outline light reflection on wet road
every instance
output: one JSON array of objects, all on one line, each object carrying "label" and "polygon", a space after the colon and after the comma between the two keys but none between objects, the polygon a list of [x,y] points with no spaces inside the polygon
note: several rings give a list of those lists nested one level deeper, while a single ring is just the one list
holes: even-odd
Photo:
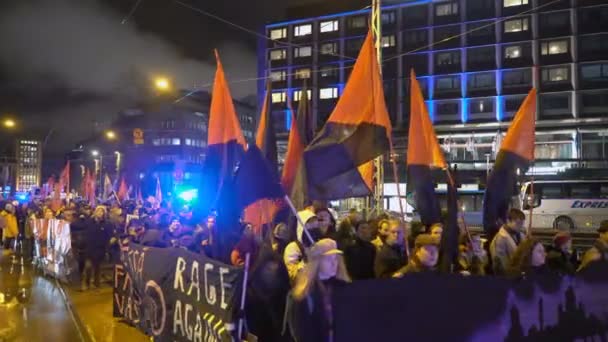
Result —
[{"label": "light reflection on wet road", "polygon": [[0,341],[30,342],[45,341],[81,341],[82,337],[78,326],[66,304],[60,289],[52,278],[46,278],[33,271],[30,263],[8,254],[6,250],[1,250],[0,263]]}]

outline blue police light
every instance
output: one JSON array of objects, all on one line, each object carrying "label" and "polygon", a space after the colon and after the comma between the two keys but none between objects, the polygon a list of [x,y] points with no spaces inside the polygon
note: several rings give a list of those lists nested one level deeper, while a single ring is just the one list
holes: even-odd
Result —
[{"label": "blue police light", "polygon": [[27,201],[28,195],[27,193],[17,193],[16,195],[16,199],[20,202],[24,202]]},{"label": "blue police light", "polygon": [[187,202],[190,202],[194,200],[198,197],[198,189],[190,189],[188,190],[183,191],[177,196],[181,199]]}]

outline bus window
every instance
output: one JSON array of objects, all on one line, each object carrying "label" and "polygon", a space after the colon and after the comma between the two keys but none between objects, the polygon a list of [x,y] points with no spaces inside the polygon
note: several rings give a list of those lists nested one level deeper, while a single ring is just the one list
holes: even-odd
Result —
[{"label": "bus window", "polygon": [[600,198],[605,199],[607,199],[608,197],[608,183],[600,183]]},{"label": "bus window", "polygon": [[570,197],[574,199],[586,199],[595,198],[593,188],[595,184],[591,183],[572,183],[568,185],[570,189]]},{"label": "bus window", "polygon": [[[562,184],[556,183],[543,183],[541,188],[539,190],[542,199],[560,199],[565,197]],[[535,186],[535,193],[536,191],[536,184]]]}]

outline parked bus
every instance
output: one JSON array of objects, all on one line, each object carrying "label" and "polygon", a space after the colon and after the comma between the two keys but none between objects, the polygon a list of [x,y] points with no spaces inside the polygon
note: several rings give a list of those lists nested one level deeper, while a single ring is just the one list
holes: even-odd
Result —
[{"label": "parked bus", "polygon": [[[527,212],[532,208],[533,217],[532,228],[551,229],[566,231],[573,231],[596,230],[599,226],[601,221],[608,219],[608,180],[556,180],[554,181],[543,181],[527,182],[523,184],[520,197],[521,209]],[[530,215],[526,215],[528,220]]]}]

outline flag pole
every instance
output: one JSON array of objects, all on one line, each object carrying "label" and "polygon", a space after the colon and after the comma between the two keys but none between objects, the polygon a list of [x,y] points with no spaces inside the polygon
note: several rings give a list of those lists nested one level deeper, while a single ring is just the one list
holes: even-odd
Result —
[{"label": "flag pole", "polygon": [[[376,54],[380,75],[382,75],[382,48],[381,44],[382,34],[381,11],[381,0],[372,0],[372,11],[371,24]],[[383,193],[384,179],[383,156],[381,155],[374,160],[376,181],[374,195],[374,204],[376,207],[376,213],[379,215],[384,207],[383,199],[384,191]],[[392,150],[392,143],[391,148]]]},{"label": "flag pole", "polygon": [[[250,262],[250,253],[247,253],[246,256],[244,268],[244,272],[243,287],[241,295],[240,306],[240,312],[244,312],[245,307],[246,293],[249,272]],[[238,334],[238,340],[241,341],[242,339],[242,333],[244,320],[244,316],[239,319]]]},{"label": "flag pole", "polygon": [[530,191],[530,195],[532,199],[532,203],[529,206],[529,221],[527,234],[526,234],[528,238],[533,236],[532,235],[532,226],[533,218],[534,198],[534,173],[533,171],[531,176]]},{"label": "flag pole", "polygon": [[302,225],[304,234],[306,235],[309,240],[312,246],[312,244],[316,243],[308,231],[305,227],[305,225],[298,213],[289,197],[285,194],[284,199],[285,201],[289,206],[292,212],[295,216],[296,217],[299,224]]}]

